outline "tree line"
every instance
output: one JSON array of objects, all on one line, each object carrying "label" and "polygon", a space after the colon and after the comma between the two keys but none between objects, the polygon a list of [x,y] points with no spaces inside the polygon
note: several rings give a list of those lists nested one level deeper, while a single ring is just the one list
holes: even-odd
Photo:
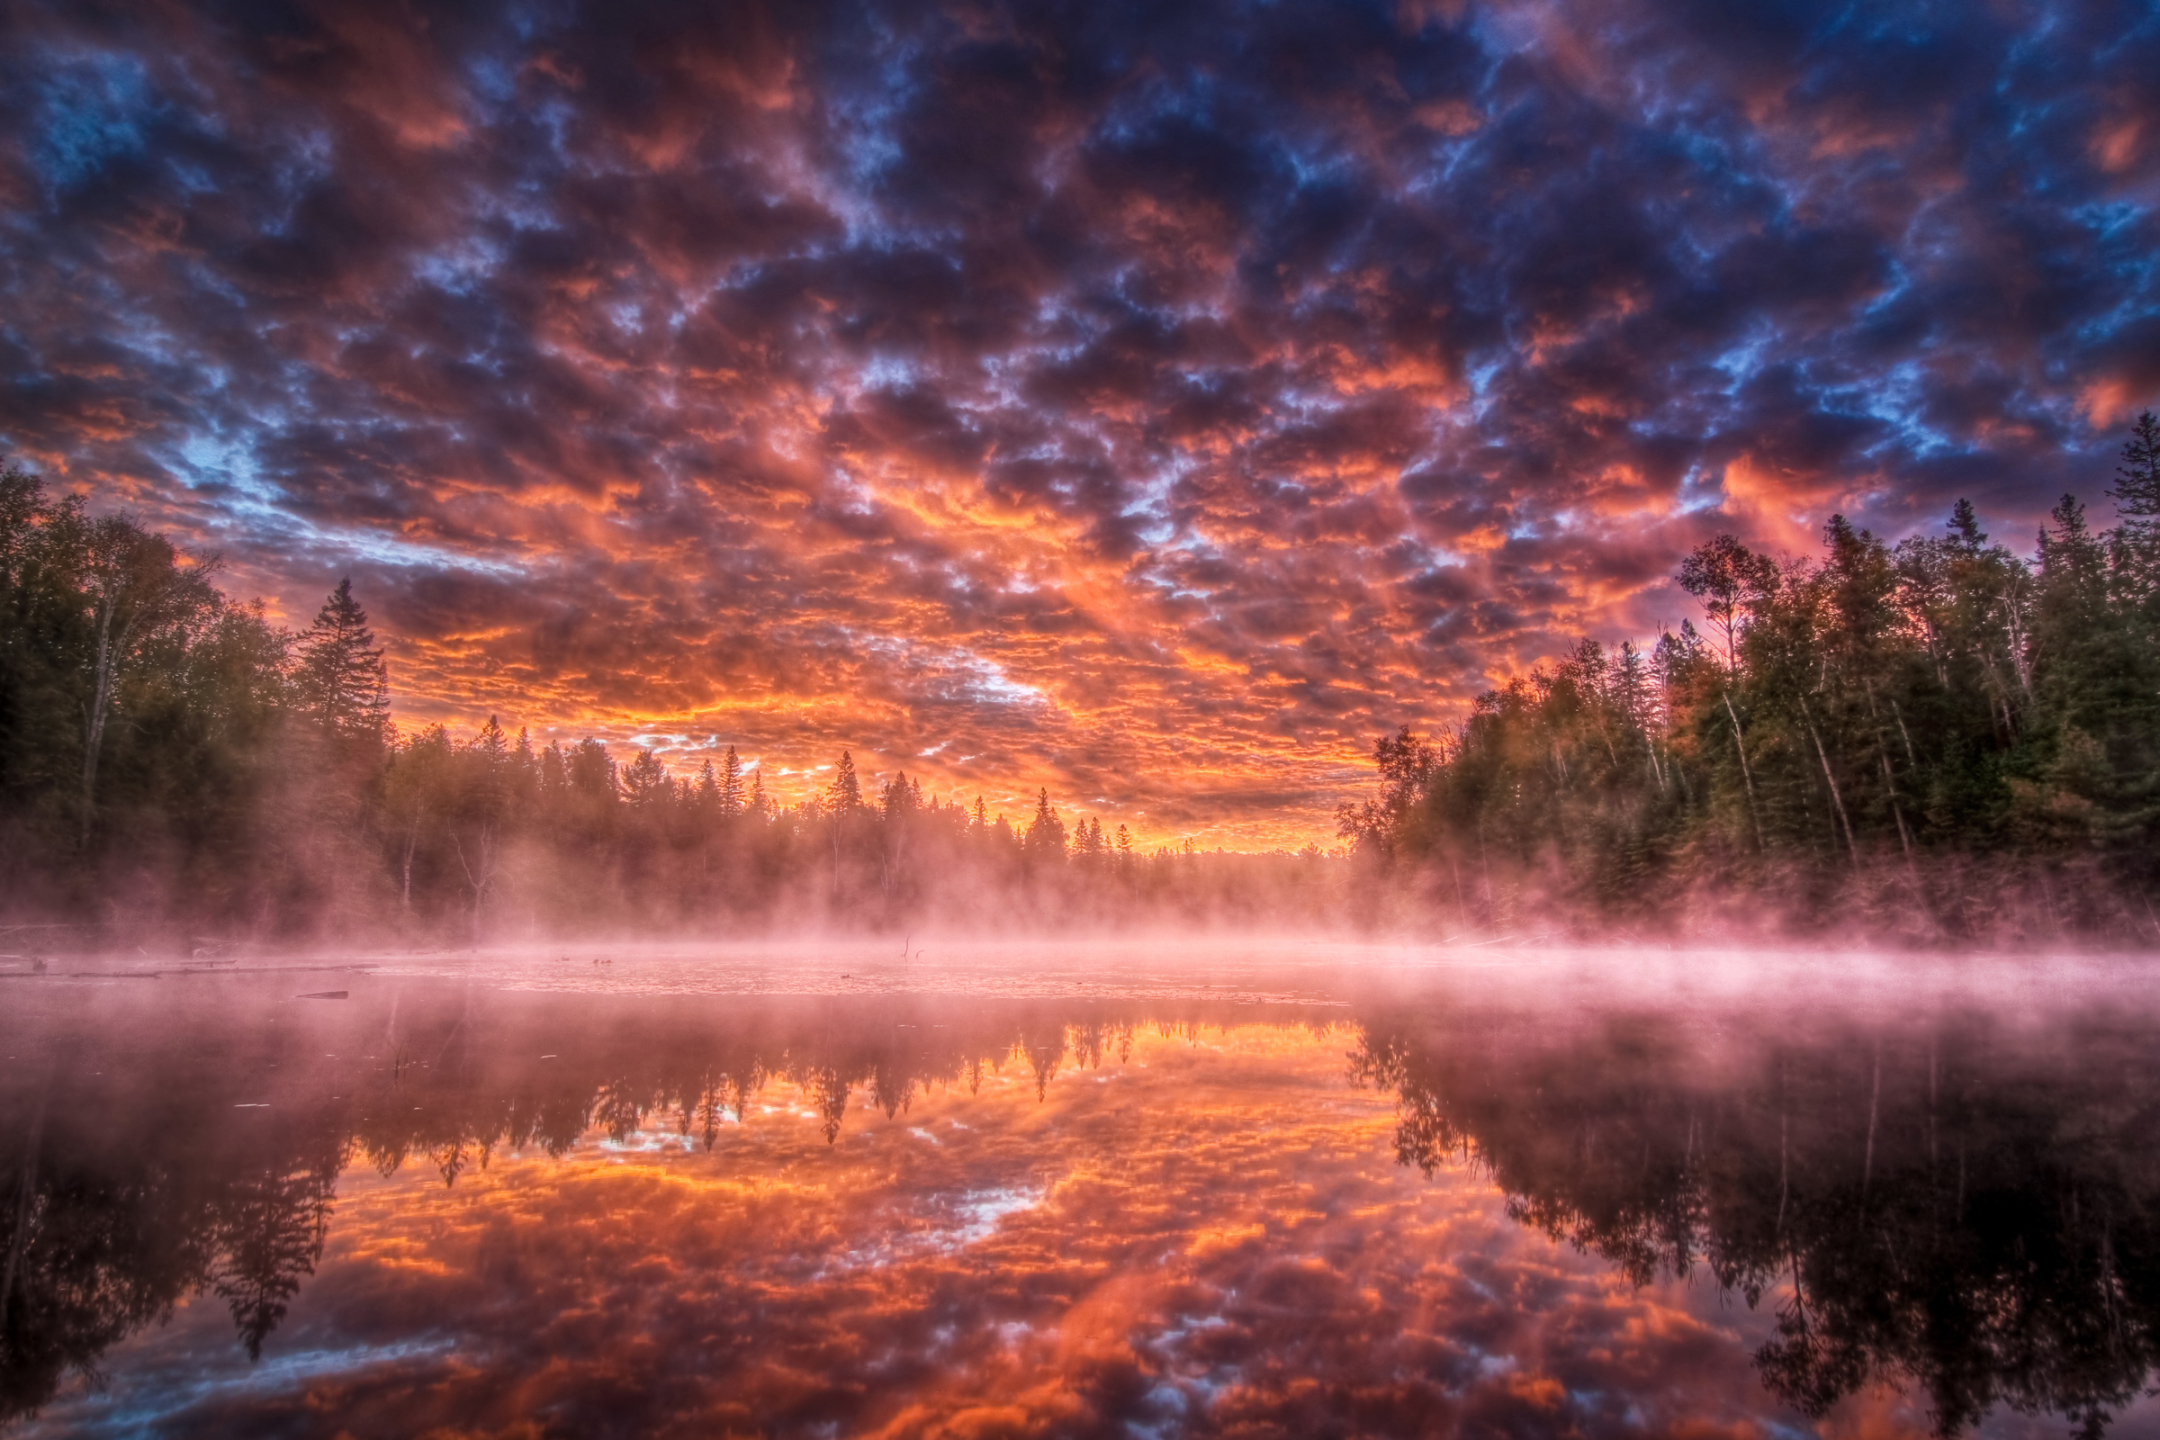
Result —
[{"label": "tree line", "polygon": [[905,774],[865,779],[843,751],[819,794],[782,803],[731,746],[683,777],[646,749],[621,759],[596,738],[541,746],[491,719],[474,734],[392,724],[383,653],[349,584],[341,582],[306,631],[287,633],[216,587],[217,569],[123,516],[95,516],[15,466],[0,472],[0,855],[18,878],[11,921],[173,922],[183,930],[268,939],[383,932],[466,942],[602,929],[745,932],[808,921],[901,928],[926,922],[1008,929],[1155,920],[1287,925],[1414,920],[1457,934],[1708,932],[1740,926],[1917,944],[2160,935],[2160,423],[2148,412],[2133,430],[2111,490],[2120,521],[2096,530],[2074,496],[2056,505],[2029,558],[1990,538],[1964,500],[1941,531],[1891,544],[1833,515],[1819,556],[1778,560],[1722,535],[1688,555],[1675,577],[1704,613],[1646,647],[1593,641],[1482,696],[1461,723],[1429,737],[1405,728],[1376,746],[1380,791],[1337,817],[1359,860],[1141,850],[1124,828],[1061,816],[1045,790],[1020,822],[926,792]]},{"label": "tree line", "polygon": [[974,801],[940,800],[907,774],[864,778],[843,751],[819,793],[783,804],[731,745],[682,777],[647,748],[620,759],[598,738],[539,745],[490,718],[474,733],[393,724],[383,651],[349,582],[340,582],[305,631],[287,632],[217,588],[217,562],[197,560],[125,516],[91,516],[81,496],[48,499],[38,478],[14,466],[0,473],[0,853],[17,876],[12,922],[172,923],[183,945],[216,936],[266,939],[371,934],[468,941],[611,929],[743,932],[807,921],[899,927],[928,920],[992,928],[1222,918],[1309,925],[1336,911],[1345,867],[1319,854],[1248,856],[1142,847],[1095,816],[1068,823],[1044,789],[1019,824]]},{"label": "tree line", "polygon": [[1379,794],[1342,807],[1339,830],[1377,861],[1396,866],[1466,930],[1518,932],[1548,923],[1657,932],[1730,926],[1849,931],[1925,943],[2089,936],[2148,943],[2160,936],[2153,894],[2160,879],[2160,424],[2149,411],[2137,421],[2110,490],[2120,523],[2097,530],[2074,495],[2055,505],[2029,559],[1990,539],[1969,502],[1958,501],[1941,532],[1889,543],[1832,515],[1818,556],[1777,560],[1722,534],[1688,555],[1674,578],[1701,606],[1706,623],[1609,649],[1594,640],[1481,696],[1464,722],[1431,737],[1406,729],[1378,743]]}]

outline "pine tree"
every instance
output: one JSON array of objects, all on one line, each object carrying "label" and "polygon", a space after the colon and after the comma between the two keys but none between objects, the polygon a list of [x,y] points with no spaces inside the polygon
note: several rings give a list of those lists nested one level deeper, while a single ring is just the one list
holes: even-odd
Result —
[{"label": "pine tree", "polygon": [[2033,683],[2042,731],[2052,750],[2048,774],[2057,787],[2090,807],[2083,822],[2086,837],[2106,845],[2143,848],[2142,837],[2160,826],[2160,809],[2151,800],[2160,787],[2160,661],[2148,632],[2128,606],[2118,603],[2108,539],[2089,530],[2081,504],[2066,495],[2041,533],[2032,638],[2034,652]]},{"label": "pine tree", "polygon": [[2122,514],[2148,522],[2160,516],[2160,420],[2150,411],[2144,411],[2133,428],[2131,439],[2125,443],[2122,459],[2116,473],[2116,488],[2108,492]]},{"label": "pine tree", "polygon": [[309,630],[300,639],[300,661],[294,683],[302,710],[311,716],[324,733],[341,740],[381,744],[387,736],[389,705],[383,650],[376,646],[366,613],[352,595],[349,578],[342,580],[326,599]]},{"label": "pine tree", "polygon": [[496,716],[490,715],[472,749],[472,756],[478,763],[474,799],[483,824],[493,824],[501,819],[508,795],[510,775],[509,770],[511,753],[507,737]]},{"label": "pine tree", "polygon": [[2147,624],[2160,623],[2160,422],[2150,410],[2140,415],[2116,472],[2116,487],[2108,492],[2123,519],[2117,534],[2119,584],[2132,605],[2142,608]]},{"label": "pine tree", "polygon": [[911,813],[921,809],[921,794],[919,785],[912,784],[904,772],[896,772],[896,778],[882,786],[880,806],[884,819],[888,825],[905,820]]},{"label": "pine tree", "polygon": [[648,747],[640,750],[631,764],[623,769],[621,779],[624,799],[634,808],[651,808],[671,799],[673,787],[672,778],[658,759],[655,751]]},{"label": "pine tree", "polygon": [[860,784],[850,753],[844,750],[825,794],[832,858],[831,893],[837,903],[842,893],[843,853],[843,833],[863,806]]},{"label": "pine tree", "polygon": [[2053,718],[2078,726],[2093,722],[2085,710],[2104,688],[2114,658],[2108,600],[2108,570],[2105,544],[2089,529],[2083,504],[2066,494],[2050,514],[2051,525],[2041,529],[2038,538],[2039,570],[2034,623],[2034,648],[2040,659],[2035,678]]},{"label": "pine tree", "polygon": [[743,786],[743,766],[734,746],[730,745],[726,751],[721,769],[719,795],[719,808],[722,815],[732,817],[743,812],[745,801]]},{"label": "pine tree", "polygon": [[1067,838],[1065,826],[1049,805],[1046,788],[1039,791],[1038,810],[1023,839],[1024,852],[1031,862],[1041,864],[1061,862],[1066,858]]},{"label": "pine tree", "polygon": [[570,792],[601,802],[613,802],[620,798],[616,764],[607,752],[604,742],[590,737],[575,745],[565,758],[565,783]]},{"label": "pine tree", "polygon": [[834,776],[827,789],[826,798],[832,814],[837,818],[849,817],[863,806],[860,784],[850,753],[844,750],[835,768]]}]

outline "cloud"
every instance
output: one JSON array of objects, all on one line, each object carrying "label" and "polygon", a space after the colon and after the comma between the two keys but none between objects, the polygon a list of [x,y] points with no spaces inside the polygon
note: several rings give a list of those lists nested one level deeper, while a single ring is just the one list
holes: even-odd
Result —
[{"label": "cloud", "polygon": [[1835,508],[1891,534],[1933,525],[1964,494],[2000,534],[2020,534],[2066,488],[2099,502],[2122,421],[2154,399],[2160,36],[2140,5],[2090,3],[2036,25],[2023,8],[1728,6],[1661,0],[1439,6],[737,7],[689,21],[670,8],[489,5],[422,17],[330,3],[138,13],[59,4],[12,11],[0,78],[0,444],[55,480],[226,554],[230,575],[298,621],[347,572],[388,634],[401,713],[472,722],[491,712],[560,734],[695,733],[801,767],[846,746],[946,787],[1036,785],[1182,824],[1212,844],[1294,843],[1319,830],[1376,732],[1445,719],[1494,677],[1590,633],[1614,640],[1687,613],[1664,578],[1687,547],[1722,528],[1799,549]]}]

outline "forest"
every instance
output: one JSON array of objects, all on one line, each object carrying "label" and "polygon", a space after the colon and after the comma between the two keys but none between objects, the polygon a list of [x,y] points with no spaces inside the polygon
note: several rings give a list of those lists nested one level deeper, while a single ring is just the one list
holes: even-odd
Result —
[{"label": "forest", "polygon": [[17,878],[4,921],[84,938],[182,946],[368,935],[449,944],[603,932],[756,933],[809,924],[896,929],[929,922],[997,931],[1143,923],[1390,927],[1445,938],[1771,934],[1919,945],[2160,940],[2160,420],[2139,418],[2110,489],[2120,523],[2097,530],[2075,497],[2062,498],[2027,559],[1989,536],[1963,500],[1940,532],[1891,544],[1832,516],[1819,557],[1777,559],[1722,535],[1689,554],[1675,577],[1704,615],[1645,646],[1591,641],[1481,697],[1461,723],[1426,736],[1406,727],[1376,745],[1377,792],[1340,810],[1341,853],[1234,855],[1143,849],[1093,818],[1068,825],[1046,791],[1019,821],[925,793],[917,779],[861,777],[844,751],[820,794],[782,805],[730,747],[680,776],[647,749],[621,759],[597,739],[540,745],[490,719],[473,734],[393,724],[384,654],[349,583],[340,582],[307,629],[289,633],[217,588],[218,569],[122,515],[97,515],[13,465],[0,474],[0,858]]},{"label": "forest", "polygon": [[79,495],[49,501],[38,478],[12,466],[0,475],[0,858],[17,878],[1,921],[36,929],[33,946],[191,951],[230,943],[368,939],[457,944],[601,933],[760,933],[809,925],[896,928],[931,921],[993,931],[1131,922],[1314,925],[1340,911],[1346,865],[1310,846],[1304,854],[1143,853],[1123,826],[1108,832],[1097,818],[1068,823],[1045,790],[1018,823],[984,804],[937,800],[904,774],[864,778],[843,750],[820,793],[782,805],[731,745],[691,775],[676,775],[649,749],[620,760],[597,738],[539,746],[490,717],[474,734],[392,723],[384,654],[348,581],[338,584],[307,629],[291,634],[219,591],[215,561],[201,562],[122,515],[91,516]]},{"label": "forest", "polygon": [[1482,696],[1462,723],[1428,737],[1407,729],[1378,743],[1379,794],[1341,808],[1341,833],[1419,882],[1432,905],[1459,929],[1503,934],[1556,923],[1599,934],[1839,933],[1866,942],[2011,943],[2080,937],[2149,944],[2160,937],[2153,895],[2160,876],[2160,424],[2149,411],[2136,424],[2109,492],[2121,521],[2097,530],[2073,495],[2055,505],[2029,561],[1984,532],[1971,504],[1958,501],[1941,532],[1889,544],[1833,515],[1819,556],[1778,560],[1721,535],[1687,555],[1675,579],[1700,605],[1706,622],[1611,650],[1593,641]]}]

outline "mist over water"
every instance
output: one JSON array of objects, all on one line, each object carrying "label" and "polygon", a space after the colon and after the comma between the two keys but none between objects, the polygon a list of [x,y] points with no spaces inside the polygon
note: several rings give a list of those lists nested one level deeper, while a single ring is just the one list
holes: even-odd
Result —
[{"label": "mist over water", "polygon": [[0,1437],[1637,1437],[2160,1436],[2160,6],[1399,0],[1360,3],[643,5],[119,4],[26,0],[0,10]]},{"label": "mist over water", "polygon": [[10,1434],[307,1434],[331,1414],[348,1433],[577,1434],[1977,1434],[2156,1433],[2149,1387],[2160,1298],[2150,1107],[2160,1088],[2160,1023],[2147,964],[1480,949],[1204,939],[998,947],[918,935],[908,943],[543,948],[58,966],[0,981],[0,1225],[8,1266],[1,1406]]}]

